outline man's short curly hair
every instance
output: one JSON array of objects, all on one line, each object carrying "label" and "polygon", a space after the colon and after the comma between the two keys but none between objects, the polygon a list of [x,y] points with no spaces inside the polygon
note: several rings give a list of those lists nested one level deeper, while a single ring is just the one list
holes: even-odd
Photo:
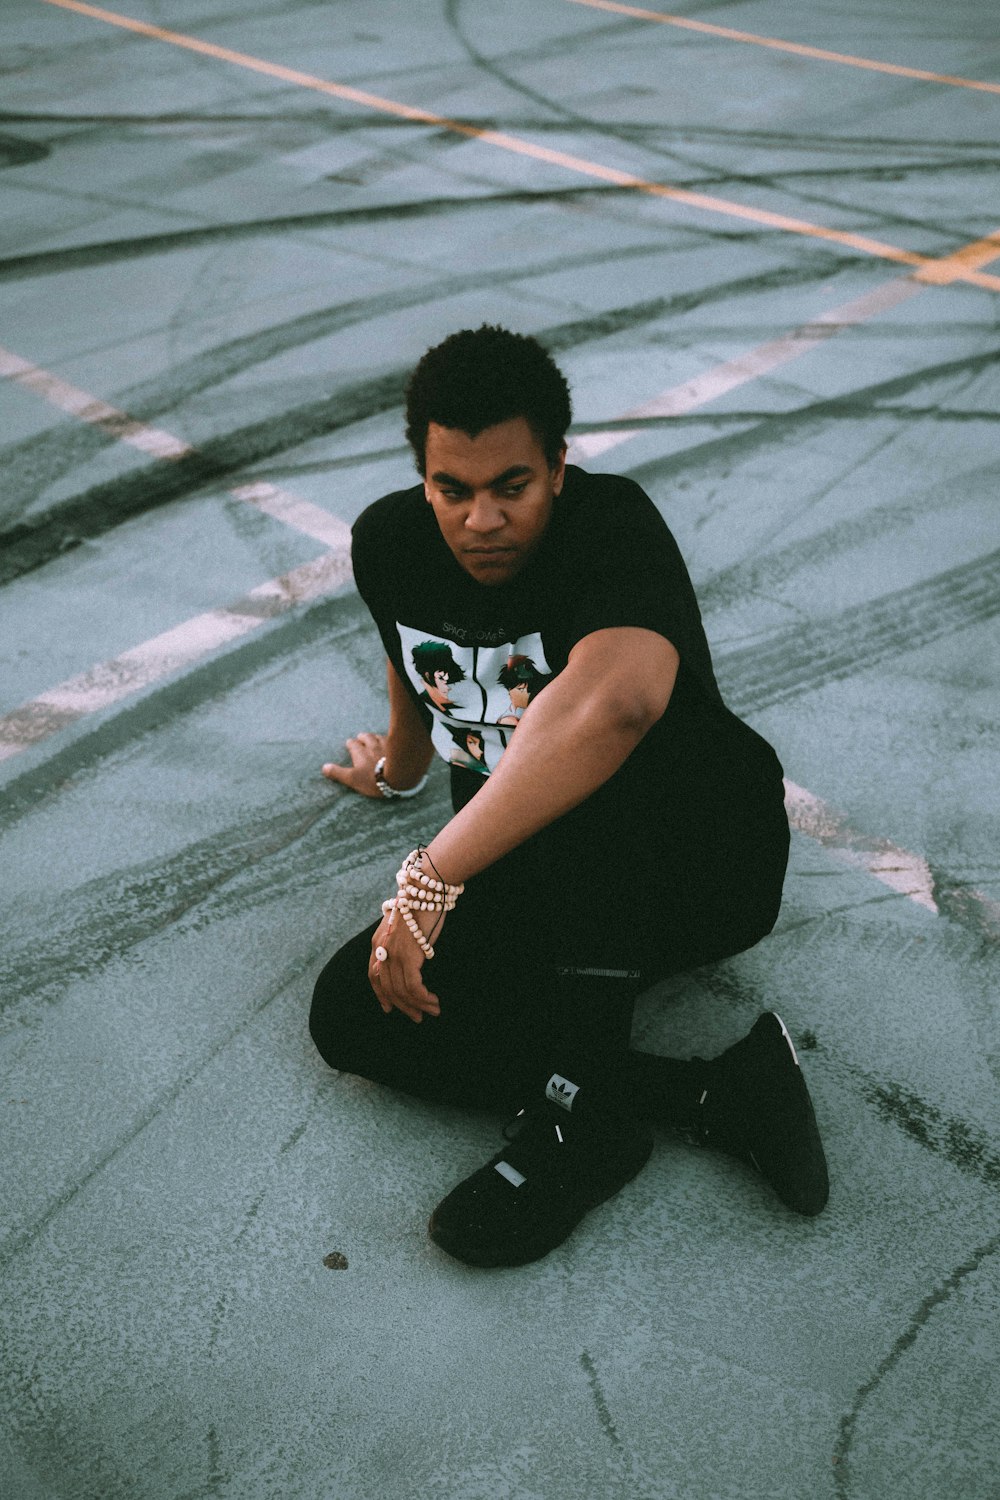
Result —
[{"label": "man's short curly hair", "polygon": [[550,468],[556,465],[572,417],[568,383],[549,354],[536,339],[485,323],[477,329],[459,330],[423,354],[408,383],[406,401],[406,437],[414,452],[419,472],[425,474],[427,429],[431,422],[461,431],[473,438],[488,427],[523,416],[540,442]]}]

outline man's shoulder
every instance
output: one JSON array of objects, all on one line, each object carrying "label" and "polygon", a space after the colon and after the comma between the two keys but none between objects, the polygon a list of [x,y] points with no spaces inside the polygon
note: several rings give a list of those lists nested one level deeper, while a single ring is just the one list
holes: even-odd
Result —
[{"label": "man's shoulder", "polygon": [[419,484],[391,492],[372,502],[360,513],[351,530],[355,543],[365,542],[371,538],[380,537],[400,526],[412,526],[423,517],[425,502],[423,486]]},{"label": "man's shoulder", "polygon": [[593,541],[600,537],[616,538],[623,543],[651,535],[670,536],[669,529],[658,507],[642,487],[631,478],[613,473],[593,473],[568,464],[565,488],[567,519],[571,516],[577,530],[583,529]]},{"label": "man's shoulder", "polygon": [[362,596],[373,610],[395,593],[413,569],[414,558],[427,550],[425,534],[427,506],[422,485],[391,492],[372,503],[359,515],[352,528],[351,558],[355,581]]}]

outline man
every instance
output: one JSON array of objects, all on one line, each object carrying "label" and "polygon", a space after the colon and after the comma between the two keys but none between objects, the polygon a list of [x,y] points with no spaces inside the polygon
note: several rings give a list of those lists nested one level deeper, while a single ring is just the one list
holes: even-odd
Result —
[{"label": "man", "polygon": [[[780,766],[770,746],[724,707],[692,587],[676,544],[654,505],[632,481],[566,466],[570,398],[563,375],[537,341],[487,326],[456,333],[421,358],[407,392],[407,433],[424,483],[377,500],[354,525],[353,560],[357,584],[379,630],[388,660],[389,731],[348,740],[351,766],[324,765],[325,776],[360,795],[391,800],[419,792],[435,749],[449,762],[454,816],[404,863],[380,921],[345,944],[317,981],[310,1021],[313,1039],[328,1063],[428,1099],[518,1111],[510,1144],[445,1198],[432,1215],[429,1234],[447,1252],[473,1265],[518,1265],[557,1246],[589,1209],[630,1181],[650,1156],[652,1123],[676,1125],[756,1166],[791,1209],[817,1214],[827,1199],[827,1169],[809,1097],[784,1023],[767,1011],[744,1039],[715,1059],[682,1061],[629,1050],[633,1000],[642,989],[670,974],[742,951],[767,934],[776,919],[789,846]],[[507,664],[528,659],[542,685],[520,715],[512,715]],[[475,771],[454,763],[456,734],[479,735],[484,753]],[[441,692],[428,692],[428,663],[445,666]]]}]

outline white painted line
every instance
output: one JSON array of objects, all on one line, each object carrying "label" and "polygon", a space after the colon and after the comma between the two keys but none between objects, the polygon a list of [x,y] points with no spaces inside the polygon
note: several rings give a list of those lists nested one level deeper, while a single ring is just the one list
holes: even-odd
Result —
[{"label": "white painted line", "polygon": [[82,718],[106,708],[173,674],[192,666],[213,651],[250,632],[296,605],[328,594],[351,579],[350,557],[346,549],[337,549],[257,587],[230,605],[193,617],[150,640],[57,685],[0,718],[0,761],[6,760]]},{"label": "white painted line", "polygon": [[106,432],[111,436],[158,458],[176,460],[194,453],[192,447],[172,435],[137,421],[87,392],[34,365],[7,349],[0,347],[0,377],[8,378],[41,396],[50,404]]},{"label": "white painted line", "polygon": [[[837,859],[862,870],[894,891],[910,899],[932,913],[940,916],[940,907],[934,893],[934,878],[926,859],[903,849],[886,839],[863,834],[852,828],[841,814],[810,792],[785,779],[785,806],[791,826],[822,845]],[[991,937],[1000,938],[1000,903],[973,886],[947,892],[950,908],[963,908],[975,914],[976,924]]]},{"label": "white painted line", "polygon": [[933,876],[925,859],[902,849],[887,840],[858,834],[841,815],[809,791],[785,779],[785,806],[791,826],[829,849],[836,858],[862,869],[894,891],[909,898],[935,914],[939,914],[939,908],[933,894]]},{"label": "white painted line", "polygon": [[[51,405],[103,431],[110,436],[159,459],[175,460],[194,455],[197,449],[169,433],[132,418],[126,413],[0,346],[0,378],[7,378],[40,396]],[[225,492],[253,506],[329,547],[350,547],[350,526],[321,507],[263,481],[228,488]]]},{"label": "white painted line", "polygon": [[256,482],[228,489],[228,493],[330,547],[350,549],[351,529],[348,524],[321,507],[265,482]]},{"label": "white painted line", "polygon": [[[860,323],[921,293],[926,288],[911,277],[901,277],[882,284],[873,291],[827,312],[775,340],[762,344],[733,360],[722,363],[688,381],[666,389],[655,397],[623,414],[622,420],[668,417],[683,415],[721,397],[729,391],[767,374],[816,348],[843,329]],[[639,435],[642,429],[615,429],[579,434],[570,444],[569,457],[573,463],[595,458]]]}]

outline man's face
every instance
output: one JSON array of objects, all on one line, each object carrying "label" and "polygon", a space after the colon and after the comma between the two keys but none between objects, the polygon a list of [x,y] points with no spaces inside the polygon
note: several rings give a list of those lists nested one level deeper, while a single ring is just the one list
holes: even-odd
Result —
[{"label": "man's face", "polygon": [[518,573],[539,544],[548,525],[554,496],[560,493],[564,479],[565,447],[554,469],[550,469],[540,442],[522,416],[485,429],[475,439],[460,431],[431,423],[427,432],[425,494],[434,511],[442,536],[462,568],[479,583],[493,585],[507,582]]}]

